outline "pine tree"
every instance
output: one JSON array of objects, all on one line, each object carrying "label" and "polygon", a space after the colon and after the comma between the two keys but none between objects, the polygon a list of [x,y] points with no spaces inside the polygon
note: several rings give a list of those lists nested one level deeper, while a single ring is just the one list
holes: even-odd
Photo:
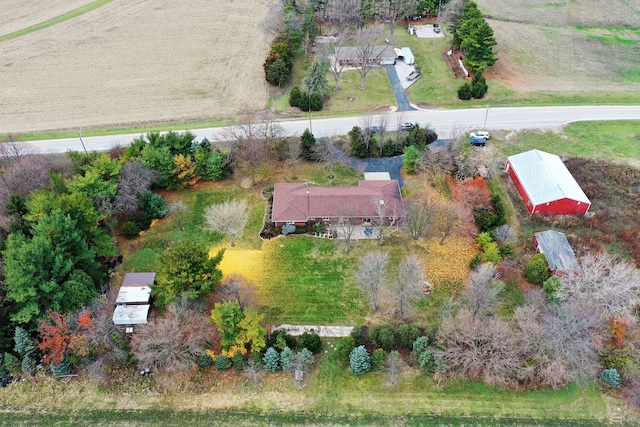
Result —
[{"label": "pine tree", "polygon": [[316,140],[312,133],[307,128],[303,133],[301,137],[300,144],[300,151],[301,149],[300,155],[302,159],[306,160],[315,161],[316,159],[315,148],[316,144]]},{"label": "pine tree", "polygon": [[219,371],[225,371],[231,368],[232,366],[232,360],[228,357],[224,355],[220,354],[222,355],[217,356],[215,361],[214,364],[215,368]]},{"label": "pine tree", "polygon": [[263,362],[265,370],[272,372],[276,372],[281,369],[280,362],[280,355],[277,350],[270,346],[267,350],[263,358]]},{"label": "pine tree", "polygon": [[356,375],[361,375],[366,373],[371,370],[371,359],[364,346],[360,346],[355,348],[354,348],[350,354],[350,368],[352,372]]},{"label": "pine tree", "polygon": [[283,371],[290,372],[294,370],[292,363],[293,354],[292,350],[288,347],[285,347],[280,354],[280,360],[281,366]]},{"label": "pine tree", "polygon": [[31,338],[26,330],[20,327],[16,327],[14,338],[15,344],[14,350],[22,357],[22,364],[21,362],[22,371],[29,373],[35,369],[36,363],[35,356],[37,349],[36,341]]}]

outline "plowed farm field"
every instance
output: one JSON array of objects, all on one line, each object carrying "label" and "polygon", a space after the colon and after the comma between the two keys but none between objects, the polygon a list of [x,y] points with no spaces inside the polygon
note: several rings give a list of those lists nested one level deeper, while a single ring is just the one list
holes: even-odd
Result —
[{"label": "plowed farm field", "polygon": [[[268,11],[268,3],[263,0],[196,0],[184,1],[152,0],[115,0],[79,16],[27,34],[0,42],[0,133],[147,125],[155,123],[228,118],[242,110],[265,108],[269,97],[268,88],[263,76],[262,65],[270,43],[260,26]],[[57,0],[37,1],[3,0],[0,18],[0,37],[56,17],[92,2],[88,0]]]},{"label": "plowed farm field", "polygon": [[489,75],[521,92],[640,92],[640,0],[561,0],[554,2],[543,0],[478,0],[478,4],[494,30],[497,43],[498,60]]}]

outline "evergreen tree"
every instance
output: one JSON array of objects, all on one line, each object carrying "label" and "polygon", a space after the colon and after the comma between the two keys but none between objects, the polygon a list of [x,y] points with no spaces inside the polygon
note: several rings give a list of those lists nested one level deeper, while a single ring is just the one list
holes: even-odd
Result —
[{"label": "evergreen tree", "polygon": [[215,361],[214,363],[214,367],[219,371],[225,371],[231,368],[233,363],[231,359],[230,358],[226,356],[221,354],[222,355],[217,356]]},{"label": "evergreen tree", "polygon": [[371,359],[364,346],[360,346],[353,349],[350,354],[350,368],[352,372],[356,375],[361,375],[366,373],[371,370]]},{"label": "evergreen tree", "polygon": [[300,151],[301,149],[300,155],[302,159],[312,161],[316,160],[315,148],[316,144],[316,140],[312,133],[307,128],[303,133],[301,137],[300,144]]},{"label": "evergreen tree", "polygon": [[293,353],[291,349],[289,347],[285,347],[280,354],[280,360],[281,366],[283,371],[290,372],[294,370],[292,363]]},{"label": "evergreen tree", "polygon": [[350,144],[351,148],[351,155],[358,158],[365,158],[369,156],[368,148],[365,143],[364,138],[362,131],[359,126],[354,126],[351,131],[349,131]]},{"label": "evergreen tree", "polygon": [[277,350],[270,346],[267,350],[263,358],[264,369],[270,372],[276,372],[281,369],[280,360],[280,355]]}]

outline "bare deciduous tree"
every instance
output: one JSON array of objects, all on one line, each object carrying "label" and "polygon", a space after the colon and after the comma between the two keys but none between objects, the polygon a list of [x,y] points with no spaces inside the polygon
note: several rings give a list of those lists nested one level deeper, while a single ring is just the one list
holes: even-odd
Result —
[{"label": "bare deciduous tree", "polygon": [[361,76],[361,82],[359,88],[363,90],[366,88],[365,80],[367,75],[371,70],[381,55],[383,51],[378,45],[378,40],[383,31],[382,25],[378,24],[374,24],[370,26],[358,29],[355,37],[356,53],[357,57],[353,59]]},{"label": "bare deciduous tree", "polygon": [[323,163],[328,167],[329,171],[329,178],[332,179],[334,178],[334,170],[333,170],[335,158],[333,153],[330,139],[327,136],[322,138],[318,138],[315,145],[314,150],[315,157],[317,161]]},{"label": "bare deciduous tree", "polygon": [[424,196],[417,195],[413,200],[406,203],[405,206],[406,214],[404,222],[411,236],[415,240],[417,240],[428,235],[434,222],[434,209],[437,208],[437,202]]},{"label": "bare deciduous tree", "polygon": [[131,347],[140,367],[162,372],[183,372],[195,367],[196,357],[206,349],[207,343],[211,341],[213,330],[206,316],[200,313],[193,305],[193,300],[182,298],[170,305],[164,317],[157,319],[150,323],[139,327],[131,340]]},{"label": "bare deciduous tree", "polygon": [[417,5],[417,0],[384,0],[384,7],[386,10],[389,21],[390,27],[390,34],[393,35],[394,33],[395,24],[398,18],[406,16],[415,12]]},{"label": "bare deciduous tree", "polygon": [[514,349],[515,341],[515,335],[511,327],[505,322],[496,318],[476,319],[469,310],[463,309],[456,316],[445,319],[438,333],[438,340],[445,348],[441,354],[443,360],[447,364],[446,368],[451,375],[462,377],[474,381],[482,381],[488,384],[512,388],[518,386],[517,373],[522,363],[521,359]]},{"label": "bare deciduous tree", "polygon": [[351,239],[355,231],[356,223],[355,219],[350,216],[341,216],[338,221],[338,225],[337,227],[339,231],[339,236],[344,240],[345,244],[345,253],[349,252],[351,248]]},{"label": "bare deciduous tree", "polygon": [[370,199],[376,211],[376,216],[370,218],[377,232],[379,243],[382,247],[384,243],[385,235],[390,234],[394,231],[397,231],[401,214],[400,214],[399,210],[401,207],[391,203],[379,196],[375,196]]},{"label": "bare deciduous tree", "polygon": [[421,293],[420,287],[424,277],[424,272],[423,267],[418,257],[414,255],[408,255],[399,264],[397,268],[398,275],[397,279],[393,283],[392,293],[395,304],[395,311],[397,316],[401,319],[407,318],[415,300]]},{"label": "bare deciduous tree", "polygon": [[510,225],[506,224],[499,226],[492,230],[491,234],[495,240],[501,243],[514,243],[517,237],[516,232]]},{"label": "bare deciduous tree", "polygon": [[143,193],[151,189],[151,186],[160,179],[160,175],[158,171],[148,168],[138,161],[128,161],[122,166],[120,178],[118,182],[118,189],[113,202],[115,212],[121,214],[128,215],[132,215],[138,210],[139,206],[138,200]]},{"label": "bare deciduous tree", "polygon": [[371,299],[371,309],[375,312],[379,308],[378,299],[379,291],[386,283],[387,270],[389,259],[388,252],[368,252],[361,260],[355,275],[356,280],[360,283],[362,290],[368,293]]},{"label": "bare deciduous tree", "polygon": [[340,77],[345,65],[338,60],[343,52],[349,37],[348,31],[342,31],[334,38],[334,42],[326,44],[322,55],[328,62],[330,71],[335,82],[334,91],[340,90],[339,85]]},{"label": "bare deciduous tree", "polygon": [[107,368],[118,366],[124,362],[128,356],[128,352],[119,345],[118,338],[121,338],[121,332],[120,327],[114,324],[112,318],[116,296],[116,292],[109,292],[104,300],[97,300],[89,307],[89,311],[92,321],[92,327],[88,329],[86,335],[87,339],[94,350],[93,356],[87,364],[85,369],[94,377],[105,377],[107,373]]},{"label": "bare deciduous tree", "polygon": [[4,141],[0,141],[0,164],[7,164],[26,156],[30,156],[38,154],[38,152],[34,147],[34,146],[28,143],[19,141],[17,135],[9,134]]},{"label": "bare deciduous tree", "polygon": [[504,288],[504,284],[496,280],[497,271],[495,266],[488,263],[482,263],[471,274],[469,279],[462,293],[462,296],[468,306],[473,318],[480,317],[485,317],[492,314],[500,302],[500,296]]},{"label": "bare deciduous tree", "polygon": [[[10,194],[17,194],[24,198],[28,197],[31,192],[47,187],[50,181],[49,170],[51,166],[50,162],[44,156],[37,154],[23,154],[18,154],[14,157],[8,157],[3,159],[4,171],[0,176],[0,202],[4,205],[8,199]],[[1,147],[8,143],[0,144]]]},{"label": "bare deciduous tree", "polygon": [[234,273],[225,277],[221,283],[217,288],[217,293],[223,302],[236,301],[242,310],[246,307],[253,306],[257,306],[258,300],[255,286],[248,281],[245,277],[238,273]]},{"label": "bare deciduous tree", "polygon": [[449,237],[456,228],[462,224],[460,208],[453,203],[447,205],[438,207],[435,211],[435,224],[441,236],[440,245],[443,245],[447,237]]},{"label": "bare deciduous tree", "polygon": [[383,371],[385,372],[387,380],[387,384],[393,389],[397,389],[399,383],[400,377],[405,369],[405,365],[399,352],[395,351],[391,351],[385,360],[383,367]]},{"label": "bare deciduous tree", "polygon": [[340,32],[344,32],[348,28],[354,26],[359,25],[362,19],[362,6],[365,2],[358,0],[329,0],[326,9],[327,17],[336,23]]},{"label": "bare deciduous tree", "polygon": [[169,206],[169,211],[171,216],[174,217],[180,229],[180,231],[184,231],[184,228],[182,222],[184,214],[188,211],[187,206],[181,201],[177,201]]},{"label": "bare deciduous tree", "polygon": [[205,209],[205,229],[211,231],[227,235],[230,239],[232,248],[235,244],[235,239],[241,235],[249,219],[248,205],[246,199],[229,201],[219,204],[214,204]]},{"label": "bare deciduous tree", "polygon": [[546,344],[553,353],[555,357],[562,361],[567,368],[573,380],[578,381],[593,377],[601,367],[598,356],[602,346],[597,343],[600,331],[605,321],[605,317],[602,310],[595,309],[594,305],[587,305],[577,301],[567,301],[552,307],[543,314],[542,321],[547,332],[547,340]]},{"label": "bare deciduous tree", "polygon": [[640,299],[640,270],[630,263],[619,259],[605,252],[597,253],[589,252],[581,261],[581,271],[575,274],[568,274],[562,277],[562,285],[558,295],[559,299],[564,302],[572,301],[587,306],[597,307],[604,310],[612,316],[619,315],[628,315],[634,306]]},{"label": "bare deciduous tree", "polygon": [[246,375],[253,380],[254,384],[258,384],[261,378],[265,371],[262,362],[250,357],[247,362],[243,371],[245,375]]}]

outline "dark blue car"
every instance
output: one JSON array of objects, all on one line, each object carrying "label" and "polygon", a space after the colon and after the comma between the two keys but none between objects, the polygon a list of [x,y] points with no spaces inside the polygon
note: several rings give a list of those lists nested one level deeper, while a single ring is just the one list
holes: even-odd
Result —
[{"label": "dark blue car", "polygon": [[485,146],[486,144],[486,140],[485,138],[477,137],[471,137],[470,140],[471,145],[476,146]]}]

